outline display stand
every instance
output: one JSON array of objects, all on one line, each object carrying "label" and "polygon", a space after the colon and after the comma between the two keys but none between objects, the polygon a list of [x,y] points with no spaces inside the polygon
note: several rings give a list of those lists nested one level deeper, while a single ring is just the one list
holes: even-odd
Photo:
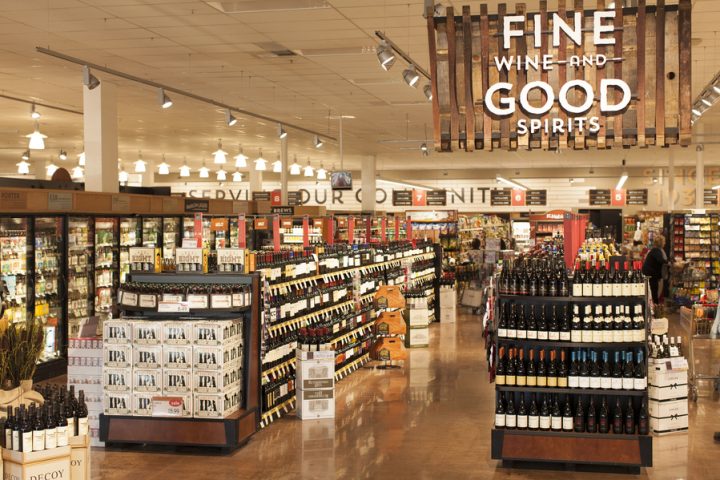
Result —
[{"label": "display stand", "polygon": [[[100,437],[107,445],[120,444],[151,444],[175,446],[215,447],[230,451],[243,445],[256,431],[260,420],[259,409],[259,370],[260,348],[259,319],[259,276],[255,274],[249,275],[227,274],[132,274],[130,280],[135,283],[173,286],[177,284],[214,285],[251,285],[251,300],[249,306],[216,314],[220,318],[243,316],[243,330],[242,397],[240,409],[224,418],[184,418],[118,415],[100,415]],[[194,312],[179,314],[150,312],[126,312],[130,315],[141,313],[143,317],[168,319],[192,316]],[[203,316],[210,317],[210,312],[202,311]]]}]

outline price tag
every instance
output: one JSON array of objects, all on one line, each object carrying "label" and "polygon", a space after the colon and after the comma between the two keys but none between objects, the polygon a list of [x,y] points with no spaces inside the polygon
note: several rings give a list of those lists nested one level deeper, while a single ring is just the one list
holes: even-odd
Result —
[{"label": "price tag", "polygon": [[121,302],[121,304],[129,306],[137,306],[138,304],[138,296],[137,294],[125,291],[122,291]]},{"label": "price tag", "polygon": [[169,294],[164,293],[163,295],[162,293],[162,302],[178,302],[178,303],[183,301],[183,295]]},{"label": "price tag", "polygon": [[152,397],[152,417],[182,417],[183,413],[183,397]]},{"label": "price tag", "polygon": [[188,313],[190,310],[188,302],[173,302],[161,301],[158,305],[158,313]]},{"label": "price tag", "polygon": [[194,309],[208,309],[208,295],[188,294],[188,300],[189,308]]},{"label": "price tag", "polygon": [[157,306],[157,296],[155,295],[141,294],[139,298],[139,306],[143,308],[155,309]]}]

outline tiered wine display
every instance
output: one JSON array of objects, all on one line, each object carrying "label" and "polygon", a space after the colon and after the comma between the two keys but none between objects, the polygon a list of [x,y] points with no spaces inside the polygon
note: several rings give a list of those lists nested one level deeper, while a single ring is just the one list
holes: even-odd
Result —
[{"label": "tiered wine display", "polygon": [[492,458],[507,461],[518,461],[610,465],[638,469],[652,464],[652,439],[648,435],[649,426],[647,396],[647,310],[645,281],[637,269],[623,262],[579,268],[571,275],[566,271],[562,254],[537,254],[522,256],[500,274],[495,315],[496,330],[495,361],[496,406],[495,427],[492,432]]},{"label": "tiered wine display", "polygon": [[673,220],[673,232],[674,236],[673,249],[673,254],[678,256],[682,247],[682,256],[688,262],[682,275],[677,284],[676,296],[686,299],[685,303],[697,302],[704,290],[718,288],[720,274],[720,213],[707,213],[705,214],[688,214],[681,216],[675,216]]},{"label": "tiered wine display", "polygon": [[[335,349],[336,380],[340,380],[369,361],[369,352],[372,342],[372,325],[376,315],[371,302],[377,288],[392,281],[398,284],[419,285],[434,278],[437,266],[430,272],[423,267],[424,263],[435,258],[432,245],[419,241],[414,249],[408,241],[379,245],[338,245],[317,247],[317,254],[312,254],[312,249],[296,254],[287,251],[278,253],[257,253],[250,261],[265,278],[263,328],[265,333],[262,363],[262,409],[261,426],[265,426],[291,410],[295,403],[295,348],[299,342],[321,349]],[[403,263],[418,264],[414,278],[403,277],[404,282],[399,279],[400,271],[408,272]]]},{"label": "tiered wine display", "polygon": [[68,277],[68,319],[69,337],[77,337],[80,332],[81,325],[88,320],[93,313],[92,308],[94,296],[93,253],[93,237],[90,218],[70,217],[68,221],[68,243],[67,247],[68,253],[67,259]]},{"label": "tiered wine display", "polygon": [[45,347],[41,356],[42,361],[58,358],[61,354],[62,348],[61,341],[62,335],[60,322],[63,316],[59,285],[63,239],[61,223],[60,218],[36,218],[35,223],[35,269],[34,310],[35,318],[39,319],[44,325],[45,341]]},{"label": "tiered wine display", "polygon": [[118,285],[116,275],[118,260],[118,248],[116,240],[116,233],[117,218],[97,218],[95,224],[95,295],[94,312],[104,320],[110,316]]}]

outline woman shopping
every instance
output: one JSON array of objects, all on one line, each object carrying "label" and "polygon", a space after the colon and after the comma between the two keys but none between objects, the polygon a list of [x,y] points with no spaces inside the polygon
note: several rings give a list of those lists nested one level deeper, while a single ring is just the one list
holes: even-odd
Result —
[{"label": "woman shopping", "polygon": [[654,237],[652,249],[648,252],[643,265],[642,273],[649,277],[649,281],[653,303],[658,306],[661,297],[660,280],[667,279],[668,265],[668,258],[664,250],[665,242],[665,238],[662,234]]}]

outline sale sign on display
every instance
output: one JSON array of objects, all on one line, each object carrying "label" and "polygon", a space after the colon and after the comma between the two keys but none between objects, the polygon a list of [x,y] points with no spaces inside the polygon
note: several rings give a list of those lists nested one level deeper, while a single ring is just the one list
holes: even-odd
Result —
[{"label": "sale sign on display", "polygon": [[512,206],[524,206],[526,202],[526,194],[525,190],[513,189],[512,192],[512,198],[511,202]]}]

